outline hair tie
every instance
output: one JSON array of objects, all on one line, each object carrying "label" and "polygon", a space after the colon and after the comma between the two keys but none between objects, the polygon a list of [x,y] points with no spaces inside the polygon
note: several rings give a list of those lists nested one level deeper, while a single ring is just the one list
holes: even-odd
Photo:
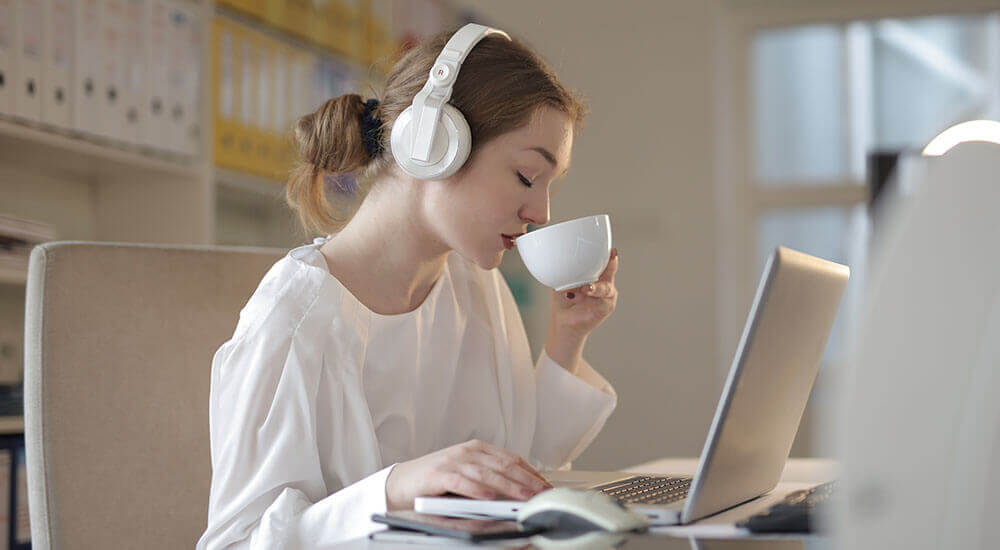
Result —
[{"label": "hair tie", "polygon": [[362,117],[362,133],[365,147],[371,158],[377,158],[381,153],[383,148],[381,140],[382,122],[380,119],[374,117],[373,114],[379,103],[378,99],[372,98],[366,101]]}]

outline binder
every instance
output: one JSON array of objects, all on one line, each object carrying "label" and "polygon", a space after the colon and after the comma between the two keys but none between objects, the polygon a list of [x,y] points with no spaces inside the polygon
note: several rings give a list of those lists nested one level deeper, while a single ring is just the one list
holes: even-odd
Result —
[{"label": "binder", "polygon": [[145,40],[143,51],[145,59],[146,84],[143,88],[141,106],[140,110],[139,141],[142,146],[156,150],[169,150],[165,142],[169,131],[167,97],[169,77],[167,37],[169,30],[169,4],[167,0],[149,0],[146,8],[143,25]]},{"label": "binder", "polygon": [[183,52],[184,66],[181,75],[181,84],[180,99],[183,110],[180,143],[181,152],[188,156],[197,156],[201,148],[201,96],[202,76],[203,24],[195,7],[185,3],[183,8],[187,13],[187,22],[183,30]]},{"label": "binder", "polygon": [[257,53],[253,38],[253,31],[243,26],[237,36],[239,64],[240,68],[240,88],[237,131],[237,161],[242,171],[256,172],[256,135],[255,118],[257,97],[258,67],[258,60]]},{"label": "binder", "polygon": [[125,42],[125,0],[100,0],[100,39],[98,53],[100,82],[103,86],[99,93],[100,135],[114,141],[125,141],[126,136],[125,125],[126,116],[123,95],[125,84],[125,65],[126,61]]},{"label": "binder", "polygon": [[72,111],[72,86],[73,40],[73,0],[44,0],[43,26],[42,100],[41,115],[44,123],[61,128],[71,128],[73,124]]},{"label": "binder", "polygon": [[388,72],[394,60],[395,46],[392,36],[392,0],[368,0],[364,27],[365,31],[365,57],[368,63],[373,64],[375,68],[383,72]]},{"label": "binder", "polygon": [[43,16],[44,7],[41,0],[15,0],[16,11],[15,42],[16,84],[15,82],[14,115],[29,122],[41,122],[41,80],[42,72]]},{"label": "binder", "polygon": [[314,54],[304,49],[294,48],[291,53],[292,57],[288,94],[288,102],[287,106],[291,136],[292,150],[293,156],[297,157],[297,144],[294,140],[294,133],[292,132],[297,124],[299,118],[312,111],[310,91],[311,85],[311,70]]},{"label": "binder", "polygon": [[274,51],[271,39],[262,33],[254,32],[254,41],[258,56],[257,79],[255,83],[255,88],[257,96],[253,120],[255,143],[254,161],[252,165],[258,175],[270,178],[274,171],[273,161],[276,141],[272,133],[273,125],[274,101],[273,97]]},{"label": "binder", "polygon": [[330,0],[310,0],[309,13],[308,17],[304,22],[309,40],[320,47],[329,48],[329,39],[331,34],[330,30],[328,17]]},{"label": "binder", "polygon": [[166,97],[168,107],[167,114],[168,126],[166,146],[170,152],[185,155],[197,155],[198,129],[199,117],[197,111],[199,102],[197,97],[201,66],[200,47],[200,26],[193,8],[182,2],[172,1],[169,6],[167,42],[168,60],[168,77]]},{"label": "binder", "polygon": [[187,13],[181,9],[180,5],[173,0],[168,3],[168,24],[166,37],[167,63],[167,78],[166,89],[164,94],[166,102],[166,120],[167,126],[164,135],[163,148],[172,153],[179,154],[182,149],[184,108],[182,104],[182,93],[183,83],[185,46],[184,42],[185,28],[187,24]]},{"label": "binder", "polygon": [[289,46],[279,41],[275,41],[274,104],[275,111],[273,128],[274,144],[273,177],[279,181],[285,181],[291,167],[292,153],[290,134],[292,121],[290,96],[291,92],[291,79],[294,56],[294,50]]},{"label": "binder", "polygon": [[334,29],[334,48],[336,52],[353,61],[363,62],[363,43],[364,31],[362,21],[362,5],[361,0],[331,0],[336,14]]},{"label": "binder", "polygon": [[101,0],[73,0],[74,10],[73,49],[74,53],[73,70],[73,91],[71,91],[73,127],[77,131],[91,135],[99,135],[101,131],[101,117],[102,105],[100,99],[104,86],[101,76],[100,65],[100,33],[101,29],[100,18],[101,13],[100,6]]},{"label": "binder", "polygon": [[120,139],[131,144],[139,144],[143,130],[144,118],[142,114],[144,99],[146,76],[144,47],[146,43],[143,32],[147,6],[146,0],[124,0],[121,24],[122,46],[123,56],[122,61],[121,108],[120,113],[124,119],[119,121],[121,132]]},{"label": "binder", "polygon": [[14,87],[17,80],[14,72],[15,68],[15,49],[16,39],[15,35],[16,23],[15,17],[16,13],[16,0],[0,0],[0,116],[12,116],[14,112]]},{"label": "binder", "polygon": [[215,17],[213,27],[212,87],[213,109],[212,107],[214,129],[213,134],[215,164],[230,169],[239,169],[237,142],[238,134],[237,109],[239,102],[240,70],[237,53],[238,41],[236,34],[238,29],[225,18]]}]

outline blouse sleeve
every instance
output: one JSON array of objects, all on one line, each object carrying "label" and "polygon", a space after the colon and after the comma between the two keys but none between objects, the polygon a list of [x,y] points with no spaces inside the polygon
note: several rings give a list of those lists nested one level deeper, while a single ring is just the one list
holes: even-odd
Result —
[{"label": "blouse sleeve", "polygon": [[318,453],[316,430],[316,402],[323,361],[322,340],[301,325],[314,303],[307,306],[305,316],[277,313],[248,335],[238,327],[235,336],[218,350],[213,358],[210,403],[210,433],[213,470],[207,528],[196,546],[200,550],[229,548],[278,549],[320,546],[365,534],[375,528],[369,516],[386,511],[385,483],[392,465],[331,493],[324,480]]},{"label": "blouse sleeve", "polygon": [[[534,368],[535,400],[535,426],[531,443],[530,460],[545,469],[555,469],[566,468],[595,438],[616,406],[617,395],[612,386],[586,361],[582,362],[574,376],[547,355],[543,350]],[[522,318],[508,285],[503,282],[499,270],[494,269],[493,274],[502,281],[497,284],[503,312],[504,323],[512,340],[512,348],[523,350],[523,361],[529,369],[531,359]]]},{"label": "blouse sleeve", "polygon": [[532,448],[532,457],[548,469],[566,468],[595,438],[616,406],[617,395],[612,386],[585,360],[580,364],[576,375],[572,374],[549,357],[543,349],[536,366],[537,421]]}]

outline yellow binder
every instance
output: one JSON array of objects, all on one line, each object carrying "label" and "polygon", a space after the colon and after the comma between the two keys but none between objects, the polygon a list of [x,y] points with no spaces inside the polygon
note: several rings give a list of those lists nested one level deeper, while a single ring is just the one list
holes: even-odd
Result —
[{"label": "yellow binder", "polygon": [[277,49],[276,40],[263,33],[257,33],[255,37],[258,55],[257,106],[256,127],[256,164],[259,175],[268,178],[274,178],[277,170],[277,144],[276,119],[278,112],[276,98],[276,60]]},{"label": "yellow binder", "polygon": [[361,0],[331,0],[335,18],[333,25],[335,35],[333,39],[333,48],[335,52],[353,61],[364,62],[363,50],[365,33],[363,15],[363,5]]},{"label": "yellow binder", "polygon": [[230,169],[241,169],[238,142],[240,132],[237,113],[240,102],[240,57],[236,54],[239,46],[238,30],[235,25],[225,18],[217,17],[213,21],[211,78],[213,105],[214,162],[218,166]]},{"label": "yellow binder", "polygon": [[280,41],[275,41],[274,106],[275,110],[274,125],[274,169],[273,176],[279,182],[285,182],[292,165],[292,156],[294,152],[291,133],[293,121],[291,94],[292,84],[293,63],[296,52],[293,46]]}]

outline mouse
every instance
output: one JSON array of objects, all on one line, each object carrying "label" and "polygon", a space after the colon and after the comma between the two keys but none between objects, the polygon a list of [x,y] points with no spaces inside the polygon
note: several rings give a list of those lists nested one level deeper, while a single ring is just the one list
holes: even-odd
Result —
[{"label": "mouse", "polygon": [[548,490],[538,494],[526,502],[518,512],[517,521],[526,527],[565,531],[582,531],[601,530],[615,532],[641,530],[649,527],[649,519],[645,516],[627,508],[602,492],[561,487]]}]

